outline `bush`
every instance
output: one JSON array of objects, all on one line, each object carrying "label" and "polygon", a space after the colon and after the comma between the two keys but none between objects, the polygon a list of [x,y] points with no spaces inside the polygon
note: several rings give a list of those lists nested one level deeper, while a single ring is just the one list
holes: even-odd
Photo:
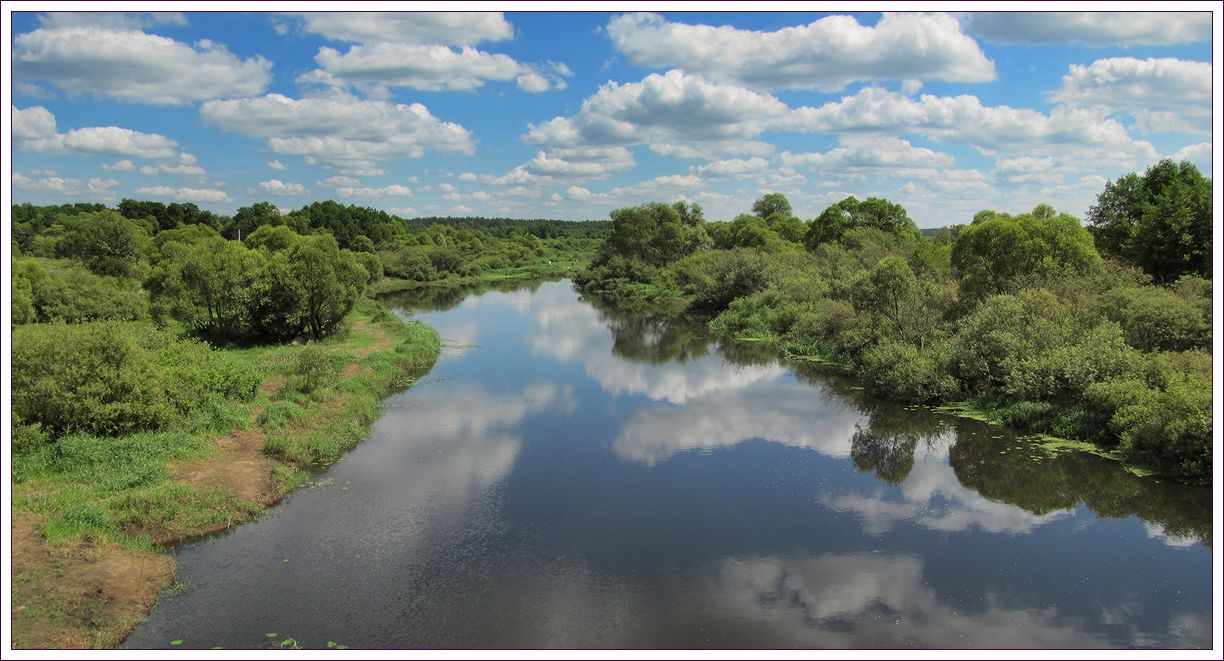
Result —
[{"label": "bush", "polygon": [[861,357],[861,377],[865,390],[871,395],[882,398],[908,402],[934,403],[955,398],[960,390],[949,369],[950,353],[946,345],[937,344],[923,349],[907,343],[887,342],[866,350]]},{"label": "bush", "polygon": [[336,358],[325,350],[313,344],[303,348],[299,353],[292,372],[297,378],[296,387],[303,392],[310,393],[318,389],[328,382],[333,381],[339,376],[339,363]]},{"label": "bush", "polygon": [[758,252],[740,249],[700,252],[680,260],[673,267],[677,282],[684,293],[693,297],[694,305],[700,308],[719,310],[726,308],[734,299],[763,290],[768,283],[766,277],[766,259]]},{"label": "bush", "polygon": [[233,357],[213,349],[199,341],[178,339],[149,325],[124,325],[113,323],[94,323],[71,326],[24,326],[14,331],[13,354],[13,411],[22,424],[21,437],[34,443],[38,434],[48,432],[56,436],[72,432],[84,432],[100,436],[114,436],[161,428],[190,414],[212,415],[220,400],[248,400],[254,395],[260,379],[252,368]]},{"label": "bush", "polygon": [[[18,301],[20,283],[28,283],[34,317],[29,320],[27,308],[23,313],[29,321],[78,323],[104,320],[127,321],[149,318],[149,298],[136,281],[126,278],[95,275],[77,264],[64,261],[48,262],[48,269],[36,260],[17,260],[13,266],[14,306]],[[14,322],[18,318],[14,309]]]},{"label": "bush", "polygon": [[1209,328],[1201,307],[1195,303],[1159,286],[1115,288],[1100,297],[1099,302],[1102,314],[1120,325],[1128,344],[1143,351],[1179,351],[1207,346],[1209,334]]},{"label": "bush", "polygon": [[161,427],[171,419],[173,410],[168,401],[163,379],[152,352],[142,347],[118,324],[100,323],[76,326],[24,326],[14,330],[12,358],[13,411],[24,420],[40,424],[58,434],[79,431],[108,436]]}]

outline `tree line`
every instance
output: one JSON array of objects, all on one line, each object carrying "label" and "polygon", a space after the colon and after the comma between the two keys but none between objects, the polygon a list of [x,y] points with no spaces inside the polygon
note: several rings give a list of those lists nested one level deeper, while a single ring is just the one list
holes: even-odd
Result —
[{"label": "tree line", "polygon": [[575,280],[584,291],[626,301],[680,302],[692,313],[708,316],[711,329],[724,336],[768,340],[785,356],[819,361],[857,375],[868,392],[881,398],[932,404],[967,401],[1001,421],[1024,430],[1101,443],[1131,461],[1183,476],[1206,477],[1211,467],[1211,183],[1189,163],[1162,162],[1108,184],[1088,213],[1087,223],[1042,203],[1027,213],[978,212],[970,222],[927,235],[919,231],[902,206],[884,199],[846,197],[807,222],[797,219],[784,195],[765,194],[745,213],[728,222],[706,222],[699,205],[654,203],[612,211],[612,231],[590,267]]}]

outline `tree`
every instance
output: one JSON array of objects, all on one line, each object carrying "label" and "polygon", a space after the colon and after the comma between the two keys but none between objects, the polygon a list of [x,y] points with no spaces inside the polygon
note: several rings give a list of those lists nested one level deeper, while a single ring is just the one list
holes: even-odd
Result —
[{"label": "tree", "polygon": [[1056,215],[1048,205],[1040,205],[1032,213],[1013,216],[998,214],[963,228],[952,248],[952,266],[959,272],[961,297],[977,300],[989,295],[1009,292],[1033,276],[1042,277],[1064,274],[1084,274],[1099,266],[1100,260],[1090,235],[1076,218],[1065,213]]},{"label": "tree", "polygon": [[855,196],[850,196],[826,208],[810,226],[804,239],[805,245],[810,249],[814,249],[823,243],[837,241],[850,229],[862,227],[877,229],[896,236],[915,237],[920,236],[918,229],[907,213],[903,206],[881,198],[869,198],[860,202]]},{"label": "tree", "polygon": [[612,231],[602,248],[601,263],[613,257],[642,261],[653,266],[664,266],[709,245],[710,241],[704,229],[700,206],[678,202],[673,205],[651,203],[636,207],[618,209],[611,212],[613,226]]},{"label": "tree", "polygon": [[854,283],[853,290],[854,295],[853,302],[856,309],[872,312],[889,321],[898,335],[904,337],[905,333],[905,323],[911,308],[918,299],[919,287],[916,277],[906,261],[901,257],[894,255],[883,259],[871,270],[862,274]]},{"label": "tree", "polygon": [[753,214],[762,218],[768,218],[775,214],[782,214],[785,216],[791,216],[793,212],[791,204],[783,194],[774,192],[767,194],[753,203],[752,208]]},{"label": "tree", "polygon": [[221,233],[227,238],[244,240],[264,226],[282,226],[286,224],[285,220],[275,205],[265,201],[256,203],[250,206],[242,207],[237,210],[232,220]]},{"label": "tree", "polygon": [[1100,251],[1140,266],[1158,282],[1171,282],[1184,273],[1211,277],[1212,234],[1211,229],[1211,180],[1204,177],[1195,166],[1186,161],[1177,164],[1168,158],[1146,169],[1142,176],[1132,173],[1108,183],[1087,215],[1090,230]]},{"label": "tree", "polygon": [[60,256],[79,258],[92,272],[102,275],[131,275],[136,265],[141,259],[149,236],[132,221],[113,211],[107,210],[68,217],[63,220],[66,231],[57,248]]},{"label": "tree", "polygon": [[304,312],[307,326],[315,340],[321,338],[335,331],[363,291],[369,275],[350,251],[340,249],[335,239],[329,233],[304,237],[288,249],[287,255],[292,275],[302,288]]}]

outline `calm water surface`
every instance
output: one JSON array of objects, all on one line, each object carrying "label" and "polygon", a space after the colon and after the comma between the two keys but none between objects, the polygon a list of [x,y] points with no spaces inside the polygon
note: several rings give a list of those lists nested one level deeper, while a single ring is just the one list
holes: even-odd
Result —
[{"label": "calm water surface", "polygon": [[260,520],[178,550],[179,578],[189,589],[166,596],[127,641],[127,647],[261,647],[289,636],[312,648],[334,642],[356,648],[715,647],[942,647],[1194,647],[1211,645],[1211,490],[1137,479],[1091,455],[1042,456],[1023,439],[982,424],[871,400],[847,382],[758,359],[744,346],[721,347],[695,327],[600,308],[582,300],[565,281],[481,294],[436,291],[394,301],[404,312],[437,328],[447,345],[435,369],[413,388],[392,397],[368,440]]}]

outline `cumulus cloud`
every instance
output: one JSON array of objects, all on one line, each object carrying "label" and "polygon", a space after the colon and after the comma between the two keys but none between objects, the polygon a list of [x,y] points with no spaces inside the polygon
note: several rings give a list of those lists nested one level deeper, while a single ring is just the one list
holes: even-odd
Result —
[{"label": "cumulus cloud", "polygon": [[276,171],[283,171],[288,169],[288,165],[278,160],[272,160],[267,162],[268,169]]},{"label": "cumulus cloud", "polygon": [[630,169],[636,164],[630,151],[623,147],[579,147],[577,148],[562,148],[537,152],[536,156],[524,165],[525,169],[532,174],[552,177],[576,179],[591,178],[603,178],[615,173]]},{"label": "cumulus cloud", "polygon": [[175,188],[163,185],[136,188],[135,193],[155,197],[185,202],[197,202],[204,203],[229,202],[230,198],[226,192],[216,189],[188,188]]},{"label": "cumulus cloud", "polygon": [[135,167],[132,161],[124,159],[113,163],[107,163],[102,165],[102,169],[106,171],[131,171],[135,169]]},{"label": "cumulus cloud", "polygon": [[393,184],[382,187],[340,186],[335,189],[338,196],[345,197],[368,198],[397,198],[410,197],[414,194],[411,189],[405,186],[397,184]]},{"label": "cumulus cloud", "polygon": [[819,170],[827,170],[839,172],[901,168],[939,168],[951,166],[954,160],[951,155],[923,147],[915,147],[908,141],[894,136],[872,135],[851,135],[840,136],[838,146],[826,152],[797,153],[783,152],[778,160],[785,166],[804,166]]},{"label": "cumulus cloud", "polygon": [[42,153],[84,155],[123,156],[146,158],[169,158],[175,155],[176,142],[162,135],[140,132],[118,127],[89,127],[69,130],[65,133],[59,133],[54,115],[41,106],[20,109],[12,106],[13,137],[18,149]]},{"label": "cumulus cloud", "polygon": [[1150,143],[1133,139],[1123,125],[1095,110],[1057,107],[1047,114],[1033,109],[1004,106],[986,106],[974,95],[947,97],[924,95],[916,99],[877,87],[869,87],[817,108],[803,107],[774,124],[774,128],[819,133],[868,133],[887,134],[914,133],[930,138],[969,144],[986,154],[1010,153],[1020,150],[1047,155],[1052,152],[1087,162],[1099,162],[1104,159],[1124,165],[1149,160],[1156,152]]},{"label": "cumulus cloud", "polygon": [[534,93],[566,88],[564,77],[572,74],[564,64],[549,62],[542,68],[520,63],[508,55],[490,53],[467,46],[456,47],[440,44],[409,44],[379,42],[350,46],[346,52],[327,47],[320,48],[315,58],[319,68],[299,76],[297,82],[302,85],[322,85],[337,88],[351,86],[370,95],[386,96],[385,88],[402,87],[428,91],[470,91],[483,87],[486,81],[515,81],[519,90]]},{"label": "cumulus cloud", "polygon": [[1212,80],[1210,63],[1166,58],[1137,59],[1124,57],[1098,60],[1087,66],[1072,64],[1059,89],[1051,95],[1051,100],[1071,106],[1098,108],[1105,112],[1132,115],[1140,129],[1149,132],[1181,131],[1207,134],[1211,126],[1211,90]]},{"label": "cumulus cloud", "polygon": [[233,55],[223,45],[207,40],[188,45],[169,38],[133,30],[113,30],[96,27],[74,26],[43,28],[15,36],[13,47],[13,73],[16,80],[45,80],[71,95],[95,94],[123,101],[159,105],[182,105],[201,100],[260,94],[271,81],[271,62],[259,56],[243,60]]},{"label": "cumulus cloud", "polygon": [[736,85],[717,83],[677,70],[662,74],[651,74],[640,82],[624,84],[609,82],[584,101],[579,112],[574,117],[557,117],[538,125],[531,125],[525,139],[530,143],[559,146],[596,145],[625,145],[647,143],[670,143],[677,144],[744,139],[761,133],[769,121],[786,115],[789,110],[785,104],[772,96],[755,92]]},{"label": "cumulus cloud", "polygon": [[965,15],[966,32],[990,41],[1039,44],[1078,43],[1096,46],[1167,45],[1205,41],[1211,38],[1211,14],[1207,12],[976,12]]},{"label": "cumulus cloud", "polygon": [[984,82],[996,79],[993,63],[985,56],[974,40],[962,33],[958,20],[946,14],[886,13],[876,26],[864,26],[851,16],[828,16],[805,26],[788,27],[772,32],[745,30],[730,26],[691,25],[671,22],[656,14],[642,13],[617,16],[610,21],[606,30],[614,45],[635,65],[659,68],[675,67],[716,79],[735,81],[755,88],[795,88],[837,91],[853,81],[918,79],[963,82]]},{"label": "cumulus cloud", "polygon": [[327,13],[300,13],[303,29],[307,32],[319,34],[331,40],[360,43],[367,42],[385,42],[407,44],[438,44],[471,45],[487,41],[499,41],[511,39],[514,33],[513,27],[500,12],[327,12]]},{"label": "cumulus cloud", "polygon": [[115,196],[113,189],[120,184],[116,179],[95,177],[85,181],[77,179],[61,177],[52,173],[31,177],[19,172],[14,172],[11,179],[14,189],[54,195],[66,202],[65,198],[112,200]]},{"label": "cumulus cloud", "polygon": [[223,130],[250,136],[268,138],[268,146],[274,153],[304,156],[309,163],[346,171],[379,171],[376,165],[379,161],[421,157],[429,150],[470,154],[474,149],[471,133],[461,125],[439,120],[422,104],[395,104],[338,93],[324,96],[293,99],[276,93],[254,98],[207,102],[201,106],[201,115],[206,123]]},{"label": "cumulus cloud", "polygon": [[175,160],[152,166],[144,166],[139,169],[140,173],[144,175],[150,175],[169,174],[192,177],[204,178],[207,174],[206,170],[198,164],[198,161],[194,155],[187,153],[180,153]]},{"label": "cumulus cloud", "polygon": [[257,190],[259,193],[276,197],[295,197],[308,195],[309,191],[301,183],[283,182],[277,179],[272,179],[258,183]]},{"label": "cumulus cloud", "polygon": [[758,157],[753,157],[748,159],[732,159],[720,160],[698,166],[693,169],[698,176],[714,179],[723,178],[735,178],[763,173],[769,166],[768,160]]}]

